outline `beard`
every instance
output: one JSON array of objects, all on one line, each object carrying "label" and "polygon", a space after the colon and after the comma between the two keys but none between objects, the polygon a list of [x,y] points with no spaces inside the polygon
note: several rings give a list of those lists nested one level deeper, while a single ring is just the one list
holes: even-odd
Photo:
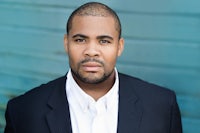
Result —
[{"label": "beard", "polygon": [[[103,82],[108,79],[111,75],[113,73],[114,69],[108,72],[107,73],[104,68],[103,70],[103,72],[99,73],[91,72],[86,75],[81,69],[81,65],[84,63],[91,62],[95,62],[101,64],[103,68],[105,67],[103,66],[105,66],[103,62],[99,60],[95,59],[91,59],[89,58],[87,59],[86,59],[78,63],[78,65],[77,70],[74,70],[71,66],[71,71],[73,76],[75,76],[75,78],[83,82],[83,83],[92,84],[98,84]],[[95,76],[96,75],[98,76]]]}]

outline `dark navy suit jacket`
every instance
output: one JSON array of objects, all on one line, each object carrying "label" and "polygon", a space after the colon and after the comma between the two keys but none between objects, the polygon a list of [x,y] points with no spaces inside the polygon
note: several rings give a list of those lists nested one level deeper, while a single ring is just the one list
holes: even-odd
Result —
[{"label": "dark navy suit jacket", "polygon": [[[182,133],[181,119],[179,110],[174,92],[164,88],[145,82],[139,79],[128,76],[123,74],[119,74],[120,85],[119,90],[119,105],[118,122],[118,126],[117,133]],[[13,99],[8,102],[6,113],[6,124],[5,133],[72,133],[72,130],[68,103],[65,90],[66,76],[62,77],[33,89],[23,95]]]}]

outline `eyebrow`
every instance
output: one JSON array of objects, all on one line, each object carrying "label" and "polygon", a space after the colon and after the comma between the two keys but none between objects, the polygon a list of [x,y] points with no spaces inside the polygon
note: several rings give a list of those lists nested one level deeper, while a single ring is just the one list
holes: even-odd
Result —
[{"label": "eyebrow", "polygon": [[112,37],[108,35],[101,35],[96,37],[98,38],[96,39],[102,39],[107,38],[111,40],[113,40],[113,37]]},{"label": "eyebrow", "polygon": [[[102,35],[95,37],[98,39],[102,39],[107,38],[111,40],[114,40],[113,37],[112,37],[108,35]],[[88,36],[81,34],[76,34],[71,37],[73,38],[79,37],[84,38],[90,38]]]},{"label": "eyebrow", "polygon": [[73,38],[79,37],[84,38],[90,38],[88,36],[81,34],[76,34],[71,37]]}]

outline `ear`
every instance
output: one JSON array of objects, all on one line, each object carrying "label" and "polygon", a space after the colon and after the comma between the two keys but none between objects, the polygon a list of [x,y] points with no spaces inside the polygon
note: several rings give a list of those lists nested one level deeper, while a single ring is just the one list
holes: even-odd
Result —
[{"label": "ear", "polygon": [[67,54],[68,52],[68,35],[66,33],[64,36],[64,47]]},{"label": "ear", "polygon": [[119,43],[118,52],[118,56],[122,56],[121,55],[124,49],[124,39],[122,38],[120,38]]}]

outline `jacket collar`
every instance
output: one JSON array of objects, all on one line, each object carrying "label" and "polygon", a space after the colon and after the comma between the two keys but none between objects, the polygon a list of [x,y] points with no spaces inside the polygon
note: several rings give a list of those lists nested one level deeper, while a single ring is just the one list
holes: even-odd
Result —
[{"label": "jacket collar", "polygon": [[[122,74],[119,74],[119,95],[118,126],[117,133],[127,133],[138,132],[140,123],[142,116],[143,113],[142,104],[140,100],[134,90],[135,83],[134,83],[132,79]],[[51,133],[72,133],[72,130],[70,117],[69,106],[67,100],[65,89],[66,76],[62,77],[60,81],[56,84],[55,83],[55,88],[53,89],[52,94],[49,98],[48,105],[50,109],[50,111],[48,112],[46,117]]]},{"label": "jacket collar", "polygon": [[135,88],[134,89],[135,84],[133,78],[128,77],[121,74],[119,74],[120,87],[119,92],[119,107],[118,122],[118,126],[117,133],[128,133],[139,132],[139,127],[143,113],[142,104],[135,91],[134,92]]},{"label": "jacket collar", "polygon": [[62,77],[59,82],[54,85],[54,89],[53,89],[52,93],[49,98],[48,105],[50,109],[46,116],[47,122],[50,129],[51,133],[72,133],[70,118],[69,106],[68,105],[65,89],[66,76],[64,77]]}]

